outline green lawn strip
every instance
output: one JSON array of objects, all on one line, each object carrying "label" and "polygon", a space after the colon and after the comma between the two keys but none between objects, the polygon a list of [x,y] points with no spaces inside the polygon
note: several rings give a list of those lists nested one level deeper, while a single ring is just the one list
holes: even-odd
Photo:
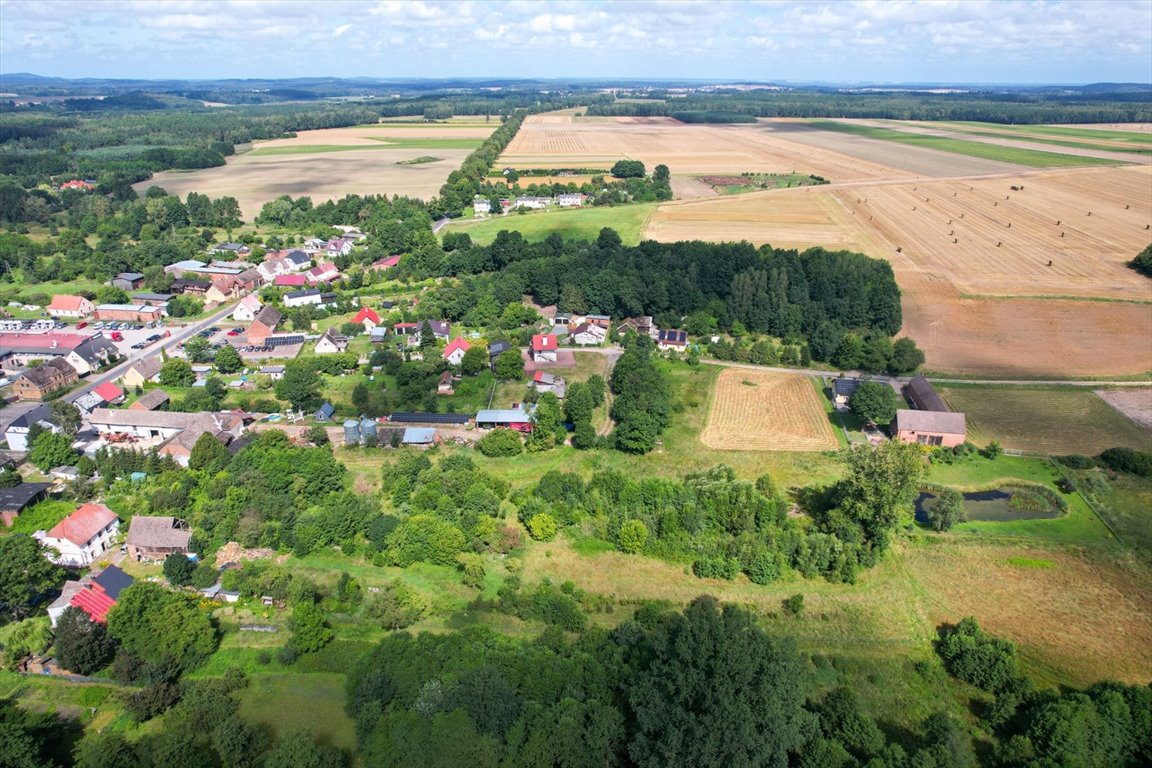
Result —
[{"label": "green lawn strip", "polygon": [[1030,134],[1042,134],[1086,140],[1103,140],[1118,141],[1152,147],[1152,134],[1127,131],[1120,131],[1049,125],[1006,125],[994,123],[961,121],[940,123],[944,126],[967,127],[1007,133]]},{"label": "green lawn strip", "polygon": [[[1091,142],[1093,137],[1074,132],[1057,133],[1044,130],[1028,130],[1029,126],[997,126],[992,124],[955,123],[951,124],[943,123],[939,127],[969,135],[1000,138],[1009,140],[1030,142],[1090,150],[1142,154],[1152,154],[1152,146],[1146,138],[1139,138],[1133,142],[1131,136],[1119,139],[1133,146],[1118,146]],[[1116,138],[1111,136],[1095,138]]]},{"label": "green lawn strip", "polygon": [[26,282],[19,272],[15,270],[13,274],[16,284],[25,283],[19,286],[19,296],[25,298],[32,295],[41,294],[47,295],[49,299],[56,294],[66,294],[73,295],[82,291],[95,293],[105,286],[103,282],[83,279],[64,282],[50,282],[30,283]]},{"label": "green lawn strip", "polygon": [[392,148],[419,149],[475,149],[483,143],[483,139],[420,137],[381,137],[371,136],[371,140],[381,142]]},{"label": "green lawn strip", "polygon": [[240,703],[240,714],[245,720],[263,725],[272,731],[279,739],[302,730],[328,741],[341,749],[351,751],[356,749],[354,723],[345,713],[345,677],[341,674],[308,674],[286,673],[256,676],[252,677],[249,687],[235,694]]},{"label": "green lawn strip", "polygon": [[834,404],[827,394],[828,390],[824,379],[812,376],[811,381],[817,392],[819,400],[825,411],[841,448],[844,449],[850,447],[850,441],[842,414],[837,413]]},{"label": "green lawn strip", "polygon": [[1110,165],[1121,164],[1117,161],[1001,146],[993,144],[917,134],[890,129],[824,120],[810,120],[810,124],[822,129],[924,148],[1038,168],[1067,166]]},{"label": "green lawn strip", "polygon": [[489,245],[501,230],[518,231],[530,242],[542,241],[554,232],[567,239],[595,240],[603,227],[610,227],[617,231],[625,245],[635,245],[639,243],[648,220],[657,207],[658,203],[642,203],[617,206],[606,206],[561,210],[556,209],[520,214],[510,214],[477,220],[455,220],[441,232],[466,232],[476,244]]}]

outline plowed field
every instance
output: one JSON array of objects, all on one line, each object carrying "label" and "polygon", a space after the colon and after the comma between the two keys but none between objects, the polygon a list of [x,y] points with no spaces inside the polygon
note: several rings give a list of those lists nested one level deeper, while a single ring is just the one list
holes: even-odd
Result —
[{"label": "plowed field", "polygon": [[701,443],[710,448],[720,450],[776,451],[816,451],[837,449],[838,444],[827,415],[810,380],[806,377],[746,369],[728,368],[719,375],[707,424],[701,435]]}]

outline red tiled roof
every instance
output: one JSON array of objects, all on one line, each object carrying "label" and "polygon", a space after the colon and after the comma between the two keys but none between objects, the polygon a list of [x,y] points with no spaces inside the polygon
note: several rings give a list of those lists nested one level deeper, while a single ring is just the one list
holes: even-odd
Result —
[{"label": "red tiled roof", "polygon": [[353,318],[352,322],[357,323],[361,323],[366,319],[371,321],[376,324],[380,324],[380,317],[374,310],[368,307],[362,307],[355,317]]},{"label": "red tiled roof", "polygon": [[123,390],[112,382],[107,382],[95,388],[93,391],[105,401],[110,403],[124,396]]},{"label": "red tiled roof", "polygon": [[91,335],[85,335],[65,333],[22,333],[16,332],[0,334],[0,348],[11,350],[13,349],[51,347],[55,344],[55,348],[62,350],[61,355],[74,349],[90,339]]},{"label": "red tiled roof", "polygon": [[306,275],[298,274],[296,275],[277,275],[274,279],[274,285],[279,286],[302,286],[307,284],[307,280]]},{"label": "red tiled roof", "polygon": [[70,605],[85,611],[94,622],[106,623],[107,612],[115,605],[116,601],[109,596],[97,585],[89,585],[89,587],[82,590],[73,597]]},{"label": "red tiled roof", "polygon": [[557,336],[550,334],[537,334],[532,337],[532,349],[536,351],[551,351],[557,349]]},{"label": "red tiled roof", "polygon": [[458,338],[451,341],[446,347],[443,354],[445,358],[449,357],[454,351],[459,350],[467,351],[472,346],[462,338]]},{"label": "red tiled roof", "polygon": [[375,268],[388,269],[397,266],[402,258],[399,254],[378,260],[371,265]]},{"label": "red tiled roof", "polygon": [[79,547],[83,546],[104,528],[117,519],[117,515],[105,506],[100,504],[86,503],[65,518],[47,533],[50,538],[67,540]]},{"label": "red tiled roof", "polygon": [[55,295],[48,307],[49,310],[74,311],[81,311],[82,303],[86,300],[83,297],[74,295]]}]

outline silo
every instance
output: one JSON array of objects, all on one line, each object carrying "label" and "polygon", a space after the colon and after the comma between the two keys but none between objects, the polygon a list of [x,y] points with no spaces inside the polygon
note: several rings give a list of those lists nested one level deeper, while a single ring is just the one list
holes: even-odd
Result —
[{"label": "silo", "polygon": [[377,425],[375,421],[366,417],[361,417],[361,420],[359,424],[360,431],[365,441],[376,441],[378,436],[377,429]]},{"label": "silo", "polygon": [[345,421],[343,426],[344,430],[345,445],[358,445],[361,440],[359,425],[358,421],[354,419],[349,419]]}]

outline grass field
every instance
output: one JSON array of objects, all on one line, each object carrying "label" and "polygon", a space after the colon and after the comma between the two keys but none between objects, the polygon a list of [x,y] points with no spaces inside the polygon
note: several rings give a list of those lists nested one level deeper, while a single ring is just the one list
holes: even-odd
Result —
[{"label": "grass field", "polygon": [[482,139],[450,138],[399,138],[389,137],[383,138],[371,137],[381,143],[377,146],[358,144],[343,145],[303,144],[258,147],[246,154],[251,157],[274,155],[311,154],[347,151],[399,149],[474,149],[482,143]]},{"label": "grass field", "polygon": [[305,674],[261,675],[252,677],[249,687],[238,694],[241,715],[245,720],[263,725],[280,738],[301,730],[309,732],[319,739],[345,750],[353,750],[355,746],[354,724],[344,711],[345,695],[343,674],[310,673]]},{"label": "grass field", "polygon": [[708,422],[700,437],[702,443],[712,449],[755,451],[808,451],[835,450],[839,443],[817,392],[806,377],[745,369],[727,368],[719,375],[709,414]]},{"label": "grass field", "polygon": [[521,214],[511,214],[478,220],[456,220],[443,229],[441,233],[462,232],[469,234],[473,242],[484,245],[491,243],[500,230],[518,231],[528,240],[534,242],[543,240],[553,233],[559,234],[566,239],[595,240],[602,228],[609,227],[617,231],[625,245],[634,245],[640,242],[649,217],[657,209],[655,203],[561,210],[551,210]]},{"label": "grass field", "polygon": [[1073,477],[1081,494],[1092,503],[1093,507],[1116,533],[1120,539],[1144,559],[1152,559],[1152,504],[1152,480],[1138,478],[1130,475],[1093,470],[1069,471],[1066,472]]},{"label": "grass field", "polygon": [[828,120],[816,120],[811,123],[823,130],[834,131],[864,137],[957,154],[1037,168],[1113,165],[1119,161],[1018,148],[974,141],[967,141],[937,136],[919,135],[907,132]]},{"label": "grass field", "polygon": [[1006,448],[1057,455],[1070,454],[1094,455],[1109,447],[1125,446],[1143,450],[1152,450],[1152,436],[1110,407],[1092,392],[1075,388],[1003,387],[979,385],[948,385],[940,388],[942,397],[955,410],[967,414],[969,440],[982,445],[996,439]]}]

